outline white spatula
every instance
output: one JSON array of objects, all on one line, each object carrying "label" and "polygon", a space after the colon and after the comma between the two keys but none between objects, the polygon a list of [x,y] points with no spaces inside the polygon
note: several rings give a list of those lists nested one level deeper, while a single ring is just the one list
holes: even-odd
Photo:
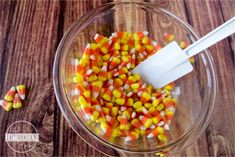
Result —
[{"label": "white spatula", "polygon": [[181,49],[179,45],[174,41],[169,44],[147,59],[141,63],[134,69],[133,68],[132,73],[137,73],[141,75],[141,80],[147,83],[151,83],[155,88],[160,88],[172,82],[189,73],[193,70],[193,66],[191,64],[187,59],[195,55],[221,40],[227,37],[235,32],[235,16],[229,20],[197,41],[195,42],[185,49]]}]

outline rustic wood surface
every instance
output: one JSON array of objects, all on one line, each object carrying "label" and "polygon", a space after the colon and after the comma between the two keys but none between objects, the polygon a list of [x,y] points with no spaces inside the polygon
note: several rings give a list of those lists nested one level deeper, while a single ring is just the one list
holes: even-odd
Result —
[{"label": "rustic wood surface", "polygon": [[[1,127],[0,128],[0,156],[104,156],[104,155],[88,145],[77,136],[75,132],[71,129],[60,111],[55,98],[52,82],[52,71],[55,52],[59,42],[63,34],[74,21],[91,9],[109,2],[105,0],[98,0],[54,1],[29,1],[25,0],[19,1],[0,0],[0,96],[3,97],[5,93],[11,86],[22,83],[28,85],[30,91],[24,104],[26,107],[20,110],[15,110],[8,113],[1,109],[0,114]],[[235,156],[235,97],[235,34],[210,48],[218,74],[219,92],[214,112],[210,123],[204,134],[192,145],[175,156]],[[167,9],[192,25],[199,34],[203,35],[220,25],[222,23],[235,15],[235,0],[151,0],[152,3],[156,3],[161,7]],[[7,128],[14,122],[19,120],[25,120],[31,122],[37,129],[40,133],[40,141],[33,150],[28,153],[22,154],[14,152],[9,148],[4,140]]]}]

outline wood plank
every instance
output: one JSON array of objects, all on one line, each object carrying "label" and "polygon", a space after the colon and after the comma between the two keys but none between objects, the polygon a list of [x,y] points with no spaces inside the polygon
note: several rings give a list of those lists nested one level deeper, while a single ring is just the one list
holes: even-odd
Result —
[{"label": "wood plank", "polygon": [[[225,39],[209,49],[214,60],[215,66],[217,70],[218,74],[219,93],[217,99],[214,113],[210,124],[206,131],[210,156],[221,156],[219,155],[228,156],[234,156],[234,147],[235,136],[234,132],[235,128],[235,122],[234,124],[235,115],[232,113],[235,109],[234,103],[235,105],[234,91],[235,87],[234,72],[235,69],[234,64],[233,53],[229,45],[228,39]],[[198,31],[200,35],[204,35],[224,22],[219,1],[186,1],[189,12],[191,23]]]},{"label": "wood plank", "polygon": [[[184,127],[189,126],[191,122],[189,121],[190,117],[191,116],[187,114],[190,109],[184,110],[187,106],[182,104],[185,104],[193,102],[200,102],[201,99],[200,92],[199,84],[195,82],[197,79],[197,75],[198,74],[194,73],[189,75],[192,75],[190,76],[185,76],[188,78],[182,78],[183,83],[180,83],[182,81],[176,81],[181,84],[181,89],[183,96],[187,98],[187,100],[181,101],[181,99],[179,103],[177,109],[179,114],[175,116],[175,122],[180,122],[185,124]],[[189,22],[188,11],[186,7],[185,9],[185,5],[183,0],[173,1],[175,0],[161,1],[154,1],[154,0],[150,2],[156,3],[159,7],[160,7],[169,11],[177,16],[181,19],[187,22]],[[190,155],[199,156],[208,156],[208,149],[207,145],[206,136],[205,134],[202,134],[200,138],[194,143],[185,150],[175,155],[176,156],[192,156]],[[173,23],[167,20],[163,21],[158,20],[151,23],[155,26],[154,27],[158,28],[160,27],[163,31],[165,28],[165,32],[168,32],[173,34],[177,34],[176,39],[174,40],[179,41],[185,38],[186,39],[183,35],[179,35],[183,33],[182,31],[177,28],[173,28]],[[157,31],[152,33],[157,33],[158,39],[162,39],[163,37],[164,32],[156,32],[159,30],[155,30]],[[177,123],[173,126],[172,130],[176,127],[183,126]],[[194,83],[185,80],[188,80],[186,79],[193,80],[194,79]],[[184,130],[183,128],[179,129],[179,128],[174,131],[177,132],[177,130]],[[194,95],[190,94],[192,92],[187,92],[189,91],[193,91]],[[196,107],[195,110],[199,110]],[[176,133],[171,133],[172,135]],[[161,34],[163,35],[158,35]]]},{"label": "wood plank", "polygon": [[36,146],[31,152],[24,154],[24,156],[51,156],[53,153],[53,143],[54,105],[56,104],[52,84],[52,74],[53,60],[56,48],[57,40],[57,28],[59,13],[59,5],[58,1],[52,1],[48,2],[44,1],[0,1],[0,26],[1,30],[0,41],[0,58],[1,62],[0,67],[0,94],[2,98],[6,92],[10,87],[21,83],[26,84],[29,88],[29,92],[27,98],[23,103],[24,107],[20,110],[15,110],[8,113],[1,109],[0,114],[1,127],[0,132],[1,141],[0,142],[0,156],[18,156],[19,154],[11,150],[4,141],[6,129],[14,122],[20,120],[25,120],[31,122],[39,132],[40,140]]},{"label": "wood plank", "polygon": [[[55,129],[57,130],[56,134],[55,143],[56,145],[54,146],[55,150],[53,155],[58,156],[95,156],[100,157],[105,155],[101,153],[84,142],[74,131],[69,125],[64,118],[60,110],[58,109],[57,108],[56,115],[56,124]],[[61,34],[65,33],[65,32],[73,22],[86,13],[90,10],[107,2],[106,0],[92,1],[94,0],[88,1],[84,0],[80,1],[73,0],[75,1],[65,1],[61,2],[61,18],[62,24],[60,24],[60,30]],[[84,33],[81,38],[82,39],[78,44],[77,42],[78,51],[82,52],[84,48],[86,43]],[[62,36],[59,37],[62,38]]]},{"label": "wood plank", "polygon": [[[235,4],[233,0],[221,0],[219,1],[221,6],[223,18],[225,22],[226,21],[235,16]],[[235,62],[235,34],[232,35],[232,36],[228,38],[228,40],[231,46],[231,49],[234,51],[230,51],[233,53],[231,57],[232,60],[233,58],[233,65]]]}]

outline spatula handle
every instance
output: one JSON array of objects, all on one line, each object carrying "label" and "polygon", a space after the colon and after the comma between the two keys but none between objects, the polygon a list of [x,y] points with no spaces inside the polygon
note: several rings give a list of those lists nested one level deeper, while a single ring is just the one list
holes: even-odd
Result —
[{"label": "spatula handle", "polygon": [[235,17],[234,17],[229,20],[212,31],[195,42],[185,49],[184,50],[184,51],[188,56],[189,57],[193,56],[197,54],[203,50],[204,50],[212,45],[234,33],[235,33]]}]

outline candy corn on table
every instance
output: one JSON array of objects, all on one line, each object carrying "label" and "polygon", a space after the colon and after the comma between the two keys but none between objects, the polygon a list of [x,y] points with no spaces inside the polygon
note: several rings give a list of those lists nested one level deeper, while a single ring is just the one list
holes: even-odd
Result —
[{"label": "candy corn on table", "polygon": [[[59,42],[64,33],[75,20],[91,9],[109,2],[105,0],[50,1],[0,1],[0,97],[3,99],[8,90],[13,86],[21,84],[25,84],[27,88],[27,94],[22,106],[15,108],[21,108],[6,112],[2,107],[0,110],[0,156],[20,156],[22,155],[10,149],[5,140],[5,134],[10,125],[17,121],[22,120],[29,122],[36,128],[39,134],[39,141],[33,149],[23,155],[28,156],[105,156],[80,139],[65,120],[58,106],[55,98],[52,80],[52,71],[55,52]],[[210,123],[204,134],[192,145],[183,152],[174,156],[235,156],[235,113],[235,74],[235,35],[234,35],[210,48],[218,74],[219,91],[214,112]],[[195,0],[179,0],[173,1],[169,0],[155,1],[150,1],[174,13],[181,18],[191,24],[200,35],[204,35],[212,30],[235,15],[235,2],[232,0],[209,1]],[[137,11],[130,14],[125,10],[122,16],[138,17],[140,21],[146,18],[146,15],[141,15]],[[162,24],[166,24],[165,21],[158,21]],[[179,43],[183,48],[185,43]],[[115,95],[119,95],[118,91],[116,91]],[[170,28],[171,23],[167,23]],[[17,95],[18,100],[21,96]],[[12,98],[6,97],[11,101]],[[188,86],[191,89],[195,88]],[[105,99],[110,99],[106,96]]]}]

